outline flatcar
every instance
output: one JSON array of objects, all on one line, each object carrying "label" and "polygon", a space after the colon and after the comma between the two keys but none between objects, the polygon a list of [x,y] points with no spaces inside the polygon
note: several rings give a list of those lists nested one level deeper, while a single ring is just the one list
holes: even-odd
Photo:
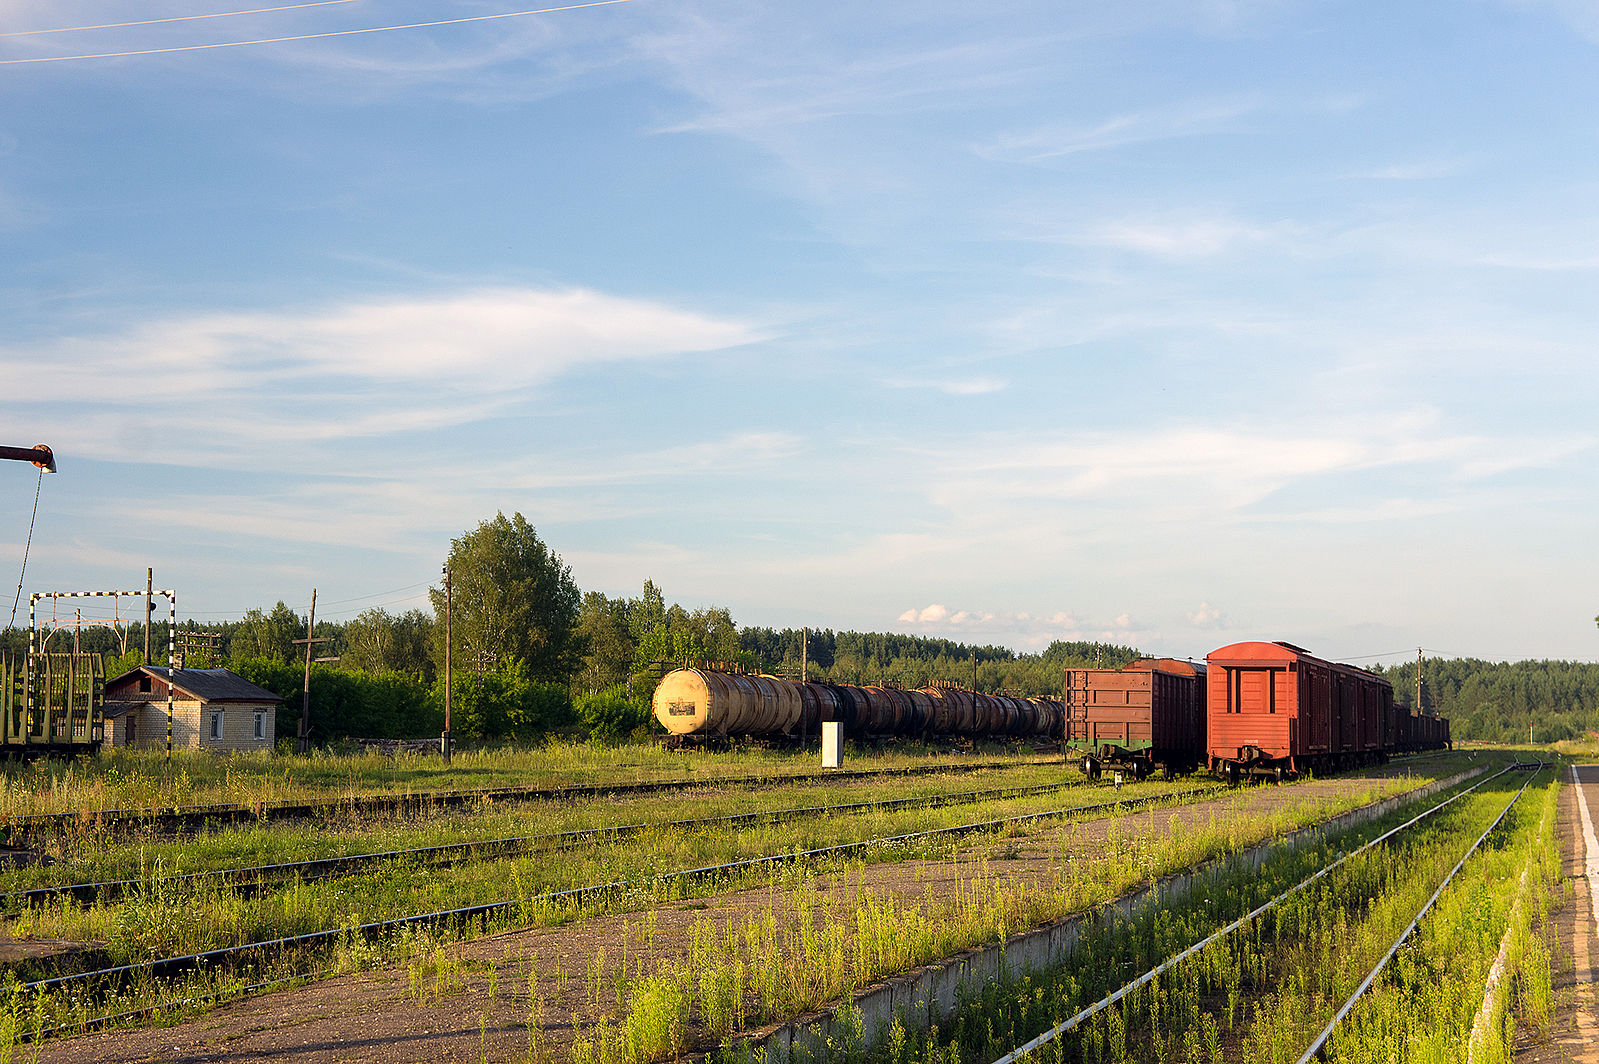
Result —
[{"label": "flatcar", "polygon": [[1356,667],[1316,658],[1304,649],[1285,642],[1242,642],[1219,648],[1207,656],[1207,759],[1212,772],[1234,781],[1248,774],[1281,778],[1309,770],[1326,771],[1382,761],[1397,746],[1392,688],[1388,681]]},{"label": "flatcar", "polygon": [[818,734],[822,722],[841,722],[846,735],[853,738],[931,735],[962,737],[1060,737],[1065,709],[1059,700],[981,694],[950,685],[937,685],[911,690],[879,686],[860,686],[822,682],[801,683],[777,677],[706,667],[690,667],[671,671],[658,683],[653,698],[653,714],[671,736],[713,738],[737,736],[779,737]]},{"label": "flatcar", "polygon": [[1159,766],[1169,774],[1191,771],[1200,762],[1205,741],[1206,665],[1168,658],[1137,660],[1120,669],[1067,668],[1063,688],[1065,711],[1065,745],[1086,775],[1093,779],[1106,769],[1127,772],[1141,779]]}]

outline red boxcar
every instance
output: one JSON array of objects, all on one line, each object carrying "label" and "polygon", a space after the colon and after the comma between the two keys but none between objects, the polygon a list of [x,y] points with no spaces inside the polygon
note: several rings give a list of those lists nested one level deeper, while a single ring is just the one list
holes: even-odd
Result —
[{"label": "red boxcar", "polygon": [[1452,748],[1449,719],[1440,717],[1413,713],[1408,706],[1397,706],[1395,712],[1398,723],[1396,749],[1408,752]]},{"label": "red boxcar", "polygon": [[1126,770],[1141,778],[1158,765],[1170,773],[1191,771],[1202,760],[1206,693],[1204,665],[1173,659],[1140,659],[1121,669],[1067,669],[1065,675],[1066,743],[1088,776],[1097,776],[1103,768]]},{"label": "red boxcar", "polygon": [[1384,679],[1357,668],[1316,658],[1301,648],[1282,642],[1244,642],[1220,648],[1208,656],[1207,751],[1211,770],[1230,779],[1249,774],[1282,777],[1311,769],[1323,771],[1384,760],[1396,739],[1392,686]]}]

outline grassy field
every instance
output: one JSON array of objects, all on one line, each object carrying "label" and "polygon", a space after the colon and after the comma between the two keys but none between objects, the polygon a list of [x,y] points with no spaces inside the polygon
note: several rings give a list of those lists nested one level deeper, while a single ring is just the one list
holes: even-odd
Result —
[{"label": "grassy field", "polygon": [[[395,795],[452,789],[550,786],[810,771],[818,769],[818,754],[759,749],[689,753],[668,751],[654,745],[613,747],[591,744],[552,743],[540,748],[457,751],[449,767],[433,755],[330,754],[322,751],[302,758],[263,754],[223,756],[197,751],[175,751],[169,759],[162,751],[118,749],[75,761],[45,760],[0,763],[0,819],[30,814],[222,803],[246,804],[355,795]],[[952,754],[906,745],[882,750],[866,746],[850,749],[845,768],[891,768],[997,759],[1044,760],[1011,747],[980,745],[970,753]]]},{"label": "grassy field", "polygon": [[[1028,1059],[1050,1064],[1081,1060],[1104,1064],[1157,1061],[1259,1064],[1295,1061],[1410,921],[1477,835],[1494,819],[1526,777],[1486,787],[1400,839],[1355,858],[1305,891],[1034,1052]],[[1473,857],[1375,988],[1359,1001],[1329,1045],[1327,1060],[1369,1062],[1398,1060],[1446,1064],[1459,1061],[1476,1027],[1478,1060],[1509,1060],[1516,1023],[1547,1024],[1551,999],[1549,957],[1532,931],[1544,918],[1559,866],[1553,839],[1553,810],[1559,783],[1547,771],[1535,782],[1491,841]],[[900,1036],[872,1058],[895,1064],[989,1062],[1106,995],[1135,974],[1149,969],[1401,819],[1398,815],[1274,858],[1257,873],[1237,876],[1205,894],[1100,931],[1068,968],[989,988],[943,1027],[924,1036]],[[1507,994],[1485,1006],[1485,986],[1504,944]]]},{"label": "grassy field", "polygon": [[[1058,762],[896,779],[797,781],[753,789],[714,785],[717,776],[809,770],[812,755],[668,755],[652,750],[561,749],[458,757],[456,769],[373,757],[287,762],[186,758],[176,772],[200,779],[198,800],[240,800],[240,788],[271,785],[274,798],[457,785],[445,772],[466,771],[478,786],[507,785],[517,771],[570,782],[690,775],[707,783],[690,791],[571,802],[481,803],[472,808],[283,824],[249,824],[181,838],[149,830],[130,836],[108,833],[88,819],[72,822],[44,844],[52,863],[0,873],[0,888],[13,891],[46,884],[132,878],[144,884],[129,896],[84,907],[62,901],[9,916],[10,935],[93,943],[94,948],[63,968],[128,963],[473,904],[515,901],[490,927],[557,925],[607,911],[649,913],[662,902],[759,886],[792,894],[796,911],[821,878],[908,859],[979,861],[1007,858],[1030,833],[1047,836],[1060,825],[873,847],[864,854],[666,887],[651,878],[672,871],[1106,800],[1113,788],[1090,784]],[[861,893],[802,926],[775,915],[741,925],[699,927],[691,952],[655,966],[640,965],[614,990],[614,1011],[580,1027],[573,1058],[610,1062],[647,1060],[661,1024],[689,1022],[717,1036],[844,995],[867,981],[1098,903],[1143,882],[1457,770],[1468,760],[1456,754],[1417,762],[1410,774],[1347,789],[1337,800],[1296,801],[1269,816],[1224,812],[1180,833],[1123,829],[1113,817],[1105,846],[1088,858],[1050,842],[1044,889],[979,874],[970,889],[909,903]],[[346,934],[334,948],[264,961],[243,972],[213,970],[157,985],[138,981],[110,995],[77,993],[13,1002],[9,1021],[0,1009],[0,1043],[5,1025],[46,1027],[278,977],[400,963],[412,967],[418,993],[451,977],[443,946],[477,926],[412,929],[375,942]],[[249,897],[217,885],[179,887],[162,880],[171,874],[473,840],[535,835],[618,823],[657,824],[640,835],[549,856],[532,854],[432,868],[405,861],[340,879],[283,884]],[[788,818],[761,824],[701,831],[664,823],[685,818],[1059,782],[1071,784],[1049,794],[916,809]],[[56,773],[60,808],[97,808],[147,802],[163,763],[138,756],[29,772]],[[1129,799],[1203,786],[1236,802],[1249,794],[1198,779],[1125,785],[1119,793]],[[855,759],[857,768],[938,763],[957,770],[974,758],[899,752]],[[551,891],[621,880],[636,884],[577,906],[538,901]]]}]

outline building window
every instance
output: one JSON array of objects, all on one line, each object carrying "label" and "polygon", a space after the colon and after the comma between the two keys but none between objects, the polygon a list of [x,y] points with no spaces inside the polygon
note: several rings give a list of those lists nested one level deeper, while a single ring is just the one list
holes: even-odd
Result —
[{"label": "building window", "polygon": [[142,693],[147,693],[152,691],[152,683],[150,677],[144,676],[139,679],[138,690]]},{"label": "building window", "polygon": [[254,738],[259,739],[266,739],[266,713],[257,711],[254,715]]},{"label": "building window", "polygon": [[211,713],[210,722],[210,739],[221,739],[223,727],[223,713],[219,711]]}]

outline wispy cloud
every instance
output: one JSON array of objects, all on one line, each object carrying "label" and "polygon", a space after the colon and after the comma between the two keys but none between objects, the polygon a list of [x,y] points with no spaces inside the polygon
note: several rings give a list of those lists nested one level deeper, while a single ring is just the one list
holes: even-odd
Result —
[{"label": "wispy cloud", "polygon": [[1349,174],[1349,178],[1355,180],[1403,182],[1435,180],[1458,176],[1466,170],[1467,165],[1464,161],[1456,159],[1430,159],[1391,164]]},{"label": "wispy cloud", "polygon": [[935,458],[933,466],[950,474],[932,487],[935,501],[957,510],[989,511],[1000,505],[1078,500],[1110,504],[1146,503],[1145,520],[1175,519],[1205,509],[1213,520],[1224,513],[1242,511],[1291,486],[1339,475],[1393,468],[1429,468],[1456,482],[1476,482],[1510,470],[1552,466],[1595,445],[1585,433],[1549,439],[1506,440],[1440,431],[1429,414],[1374,422],[1351,421],[1338,430],[1306,435],[1300,432],[1238,431],[1210,428],[1178,428],[1140,432],[1129,437],[1100,433],[1019,438],[997,437]]},{"label": "wispy cloud", "polygon": [[973,145],[972,151],[986,159],[1028,163],[1082,153],[1104,151],[1133,145],[1235,131],[1243,127],[1246,119],[1263,111],[1263,101],[1251,98],[1190,101],[1116,114],[1095,121],[1060,124],[1007,133]]},{"label": "wispy cloud", "polygon": [[1151,218],[1147,219],[1128,219],[1097,225],[1080,234],[1074,242],[1085,245],[1113,248],[1168,259],[1194,259],[1216,255],[1240,246],[1261,244],[1281,237],[1284,228],[1252,225],[1225,218],[1196,218],[1181,220]]},{"label": "wispy cloud", "polygon": [[[77,412],[98,407],[87,440],[99,439],[98,457],[112,457],[121,449],[119,419],[130,418],[146,426],[201,404],[231,411],[230,440],[239,445],[259,445],[273,440],[378,437],[463,423],[494,415],[556,377],[590,366],[657,360],[736,347],[761,338],[758,326],[650,302],[579,289],[556,291],[496,288],[403,299],[352,303],[302,312],[258,312],[191,315],[138,324],[108,335],[72,337],[40,345],[0,347],[0,392],[10,408],[70,403]],[[131,395],[142,397],[136,413],[127,406]]]},{"label": "wispy cloud", "polygon": [[996,377],[972,377],[955,379],[925,379],[893,378],[882,381],[884,387],[903,390],[926,389],[954,396],[971,396],[989,394],[1003,390],[1008,387],[1008,380]]}]

